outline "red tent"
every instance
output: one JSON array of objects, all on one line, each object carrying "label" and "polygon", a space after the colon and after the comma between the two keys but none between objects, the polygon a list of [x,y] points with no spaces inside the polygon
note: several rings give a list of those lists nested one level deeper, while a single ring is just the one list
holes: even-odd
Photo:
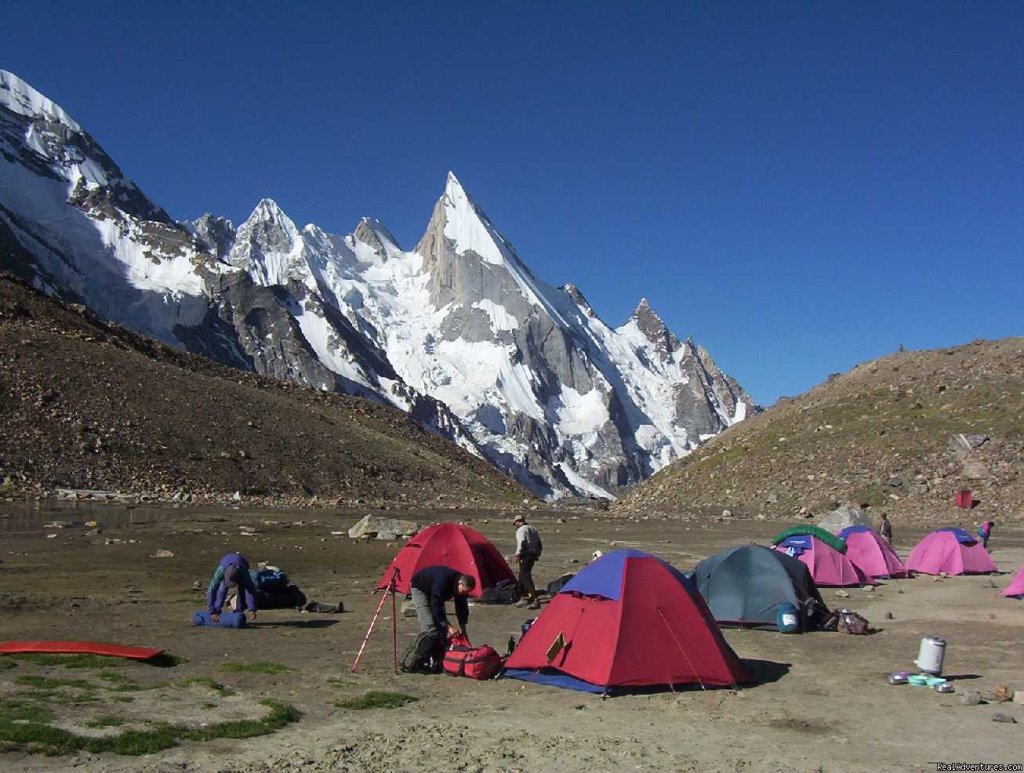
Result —
[{"label": "red tent", "polygon": [[464,524],[440,523],[422,530],[412,537],[396,556],[382,576],[376,589],[387,589],[393,573],[397,570],[396,585],[397,591],[404,594],[409,592],[412,576],[421,569],[431,566],[443,565],[474,577],[477,585],[470,595],[478,598],[485,588],[491,587],[503,580],[515,581],[516,577],[504,558],[491,542],[478,532]]},{"label": "red tent", "polygon": [[559,591],[535,621],[506,663],[505,676],[591,692],[606,692],[612,689],[694,684],[722,686],[750,681],[750,675],[724,639],[695,585],[663,560],[633,549],[611,552],[586,567]]}]

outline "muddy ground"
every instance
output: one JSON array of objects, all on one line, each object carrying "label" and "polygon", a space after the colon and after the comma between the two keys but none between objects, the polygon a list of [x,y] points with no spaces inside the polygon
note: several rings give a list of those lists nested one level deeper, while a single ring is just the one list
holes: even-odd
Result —
[{"label": "muddy ground", "polygon": [[[230,702],[194,697],[195,688],[158,691],[115,706],[66,706],[61,720],[67,727],[83,727],[79,713],[116,710],[127,722],[135,711],[146,718],[199,723],[261,712],[261,698],[291,703],[303,713],[302,720],[270,735],[247,739],[191,742],[144,757],[81,753],[55,758],[17,752],[0,753],[0,769],[41,770],[85,769],[166,771],[399,770],[533,771],[540,770],[935,770],[935,761],[1024,763],[1024,706],[1012,703],[961,704],[960,695],[886,683],[886,671],[912,669],[922,635],[939,635],[947,639],[946,674],[958,688],[991,694],[1000,683],[1024,690],[1024,603],[997,596],[1011,576],[957,578],[920,578],[882,584],[871,593],[852,588],[847,599],[823,589],[828,604],[856,609],[882,630],[864,637],[830,633],[785,636],[772,632],[725,629],[726,639],[759,676],[760,683],[741,689],[631,695],[607,698],[509,680],[479,682],[442,676],[394,675],[389,603],[355,674],[350,670],[379,598],[370,591],[401,543],[353,541],[339,535],[367,511],[286,513],[219,510],[78,507],[57,512],[7,508],[0,518],[0,639],[86,639],[165,648],[186,662],[170,669],[123,662],[117,672],[143,685],[211,678],[235,690]],[[684,569],[727,545],[766,540],[789,524],[753,521],[700,523],[681,520],[626,520],[602,514],[534,514],[546,551],[534,574],[542,583],[582,566],[594,550],[632,545],[655,553]],[[195,628],[190,615],[203,604],[194,582],[204,584],[223,553],[235,550],[283,568],[312,600],[346,605],[342,615],[265,610],[254,627],[238,631]],[[472,640],[501,648],[531,613],[514,607],[473,606],[469,626]],[[337,708],[336,700],[385,689],[419,698],[403,709],[359,711]],[[513,534],[508,512],[452,515],[471,524],[510,554]],[[998,566],[1012,572],[1024,562],[1024,533],[997,529],[991,546]],[[81,678],[83,670],[22,662],[0,672],[0,692],[10,692],[16,673]],[[229,672],[222,664],[269,661],[291,669],[279,674]],[[413,639],[416,618],[398,617],[399,650]],[[921,533],[897,533],[896,546],[904,557]],[[54,519],[101,524],[99,533],[82,526],[43,528]],[[422,524],[445,519],[444,513],[403,513]],[[992,721],[999,712],[1017,720],[1016,724]],[[153,558],[158,549],[172,552],[174,557]]]}]

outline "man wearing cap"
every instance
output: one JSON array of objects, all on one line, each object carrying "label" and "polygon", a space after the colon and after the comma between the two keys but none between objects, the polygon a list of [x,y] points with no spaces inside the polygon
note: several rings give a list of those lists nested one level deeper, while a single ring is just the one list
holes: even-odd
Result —
[{"label": "man wearing cap", "polygon": [[254,586],[247,559],[236,551],[223,557],[215,571],[207,590],[207,602],[211,620],[215,623],[219,622],[220,614],[231,591],[236,591],[238,599],[238,611],[244,610],[249,614],[250,620],[255,620],[257,609]]},{"label": "man wearing cap", "polygon": [[519,564],[518,580],[520,588],[524,596],[524,601],[518,602],[520,606],[525,605],[531,609],[538,609],[540,606],[532,576],[532,570],[535,563],[540,557],[542,550],[542,544],[539,534],[535,528],[527,523],[525,517],[518,514],[513,520],[513,524],[516,528],[516,551],[512,559]]}]

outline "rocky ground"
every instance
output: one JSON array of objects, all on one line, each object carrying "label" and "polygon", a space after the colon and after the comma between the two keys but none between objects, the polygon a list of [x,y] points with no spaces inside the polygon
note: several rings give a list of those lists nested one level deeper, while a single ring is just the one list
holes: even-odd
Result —
[{"label": "rocky ground", "polygon": [[[935,761],[1023,763],[1024,706],[994,700],[1000,684],[1022,689],[1024,603],[997,596],[1010,577],[919,578],[882,584],[873,590],[823,591],[828,604],[856,609],[879,630],[871,636],[820,633],[787,636],[768,631],[724,630],[727,640],[759,677],[754,685],[737,690],[666,692],[609,698],[508,680],[477,682],[445,676],[394,675],[391,606],[387,603],[357,671],[351,669],[380,597],[369,592],[401,543],[343,537],[365,510],[298,512],[203,508],[105,507],[80,502],[53,512],[0,504],[0,639],[90,639],[164,648],[184,661],[170,669],[125,662],[110,670],[123,683],[141,688],[63,707],[59,716],[66,725],[85,728],[99,715],[127,722],[164,721],[199,723],[243,715],[267,699],[291,703],[303,713],[299,721],[269,735],[243,740],[192,741],[143,757],[83,753],[54,757],[11,751],[0,753],[0,768],[13,770],[200,771],[381,771],[802,770],[934,770]],[[726,545],[767,540],[788,522],[629,516],[611,520],[604,513],[531,514],[544,539],[545,553],[535,573],[542,583],[580,567],[595,549],[635,546],[658,554],[683,570]],[[343,615],[315,615],[287,610],[264,611],[253,628],[237,631],[194,628],[188,622],[202,597],[192,586],[205,581],[221,555],[232,548],[285,569],[313,600],[345,603]],[[945,696],[924,688],[888,685],[885,672],[912,668],[922,636],[946,637],[945,672],[959,692]],[[502,646],[531,613],[517,608],[474,605],[468,630],[474,642]],[[509,553],[514,534],[506,512],[391,512],[424,524],[438,518],[464,518]],[[13,668],[0,668],[0,700],[21,688],[25,676],[101,682],[98,672],[16,661]],[[417,698],[404,708],[355,711],[335,704],[371,690],[388,690]],[[992,552],[1001,568],[1015,570],[1024,560],[1024,529],[998,530]],[[260,662],[281,665],[279,673],[230,671],[226,665]],[[909,526],[897,532],[897,547],[904,556],[923,531]],[[415,619],[397,618],[399,648],[413,640]],[[230,701],[210,692],[210,681],[228,688]],[[90,732],[117,732],[130,724]]]},{"label": "rocky ground", "polygon": [[[842,503],[859,504],[876,517],[885,510],[895,524],[972,524],[986,520],[1012,524],[1024,521],[1024,339],[1015,338],[931,351],[895,353],[836,375],[799,397],[781,400],[775,406],[740,423],[628,492],[613,508],[616,512],[667,512],[694,511],[719,517],[725,509],[736,517],[798,518],[821,515]],[[954,506],[954,491],[970,488],[976,505],[969,511]]]},{"label": "rocky ground", "polygon": [[412,506],[427,504],[449,507],[520,503],[531,495],[487,463],[426,431],[403,412],[365,400],[316,391],[222,367],[106,324],[81,307],[64,305],[42,297],[14,279],[0,277],[0,496],[149,500],[201,503],[245,502],[248,506],[311,507],[330,505]]}]

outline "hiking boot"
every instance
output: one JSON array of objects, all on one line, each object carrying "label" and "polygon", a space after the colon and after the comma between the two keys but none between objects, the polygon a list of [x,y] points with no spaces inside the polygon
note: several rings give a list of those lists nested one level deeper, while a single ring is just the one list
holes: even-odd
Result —
[{"label": "hiking boot", "polygon": [[526,607],[530,603],[528,599],[523,598],[518,601],[514,603],[514,606],[519,608]]}]

